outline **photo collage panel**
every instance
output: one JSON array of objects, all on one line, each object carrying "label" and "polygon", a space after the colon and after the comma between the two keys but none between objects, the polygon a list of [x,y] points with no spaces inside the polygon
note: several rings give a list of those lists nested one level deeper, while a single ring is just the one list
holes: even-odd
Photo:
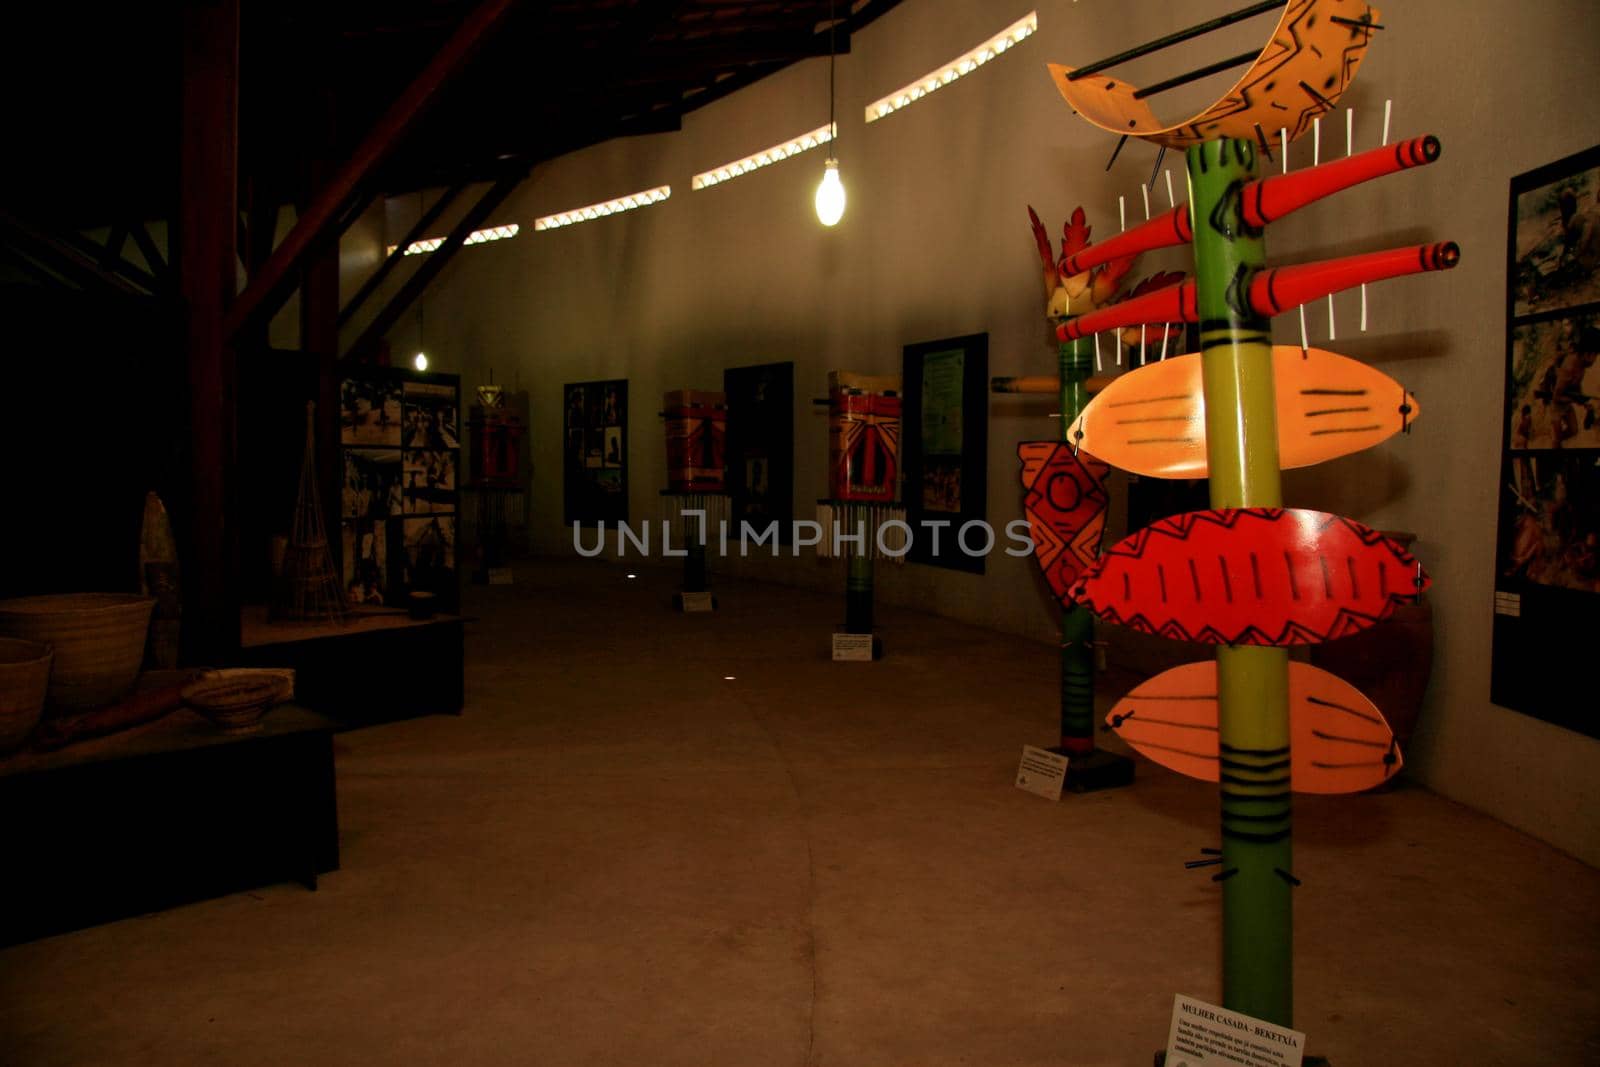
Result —
[{"label": "photo collage panel", "polygon": [[406,371],[389,370],[348,378],[341,383],[342,423],[341,559],[344,586],[350,606],[407,607],[411,591],[431,591],[444,611],[457,607],[456,548],[460,474],[459,384],[449,376],[429,375],[422,381]]}]

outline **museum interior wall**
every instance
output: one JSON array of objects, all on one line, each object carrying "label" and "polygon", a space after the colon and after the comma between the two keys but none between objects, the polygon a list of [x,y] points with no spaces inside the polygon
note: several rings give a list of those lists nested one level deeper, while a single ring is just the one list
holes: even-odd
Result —
[{"label": "museum interior wall", "polygon": [[[1216,13],[1211,2],[1038,3],[1039,32],[982,70],[883,120],[864,125],[864,104],[957,55],[1031,9],[946,0],[903,4],[857,35],[838,64],[839,156],[850,204],[835,230],[819,226],[810,205],[825,153],[817,150],[707,190],[691,191],[689,177],[827,122],[827,60],[806,61],[686,116],[682,132],[610,142],[542,165],[491,221],[520,223],[519,237],[463,250],[389,339],[398,358],[424,339],[434,368],[528,392],[533,473],[530,539],[540,552],[572,552],[571,529],[561,524],[561,384],[624,377],[630,388],[630,518],[659,518],[665,466],[658,408],[665,390],[721,388],[723,368],[775,361],[795,362],[795,505],[801,519],[826,491],[826,413],[813,405],[832,369],[898,374],[904,344],[987,331],[992,374],[1053,373],[1055,359],[1024,205],[1033,205],[1052,232],[1081,203],[1098,239],[1117,232],[1120,195],[1131,223],[1144,218],[1140,190],[1156,163],[1154,148],[1132,141],[1107,172],[1114,140],[1074,117],[1048,80],[1045,62],[1083,63]],[[1489,703],[1490,636],[1504,364],[1507,197],[1510,177],[1600,142],[1600,118],[1583,103],[1599,72],[1593,5],[1577,0],[1518,5],[1490,0],[1394,0],[1380,6],[1391,36],[1380,35],[1344,105],[1354,109],[1356,150],[1378,145],[1386,100],[1393,104],[1391,139],[1435,133],[1445,146],[1440,164],[1352,190],[1272,226],[1267,256],[1282,264],[1445,238],[1460,242],[1463,264],[1447,277],[1399,279],[1369,288],[1366,334],[1356,293],[1337,296],[1337,340],[1329,344],[1325,301],[1308,310],[1309,340],[1378,366],[1417,395],[1426,410],[1414,435],[1285,477],[1285,501],[1416,534],[1415,552],[1432,572],[1436,641],[1431,688],[1407,765],[1428,786],[1600,865],[1600,825],[1593,816],[1600,743]],[[1055,638],[1049,594],[1031,561],[993,554],[983,576],[913,565],[879,567],[880,597],[1039,641]],[[988,518],[997,526],[1021,516],[1016,442],[1058,436],[1045,398],[990,398]],[[804,553],[798,558],[714,561],[717,571],[821,589],[842,587],[842,566]],[[670,200],[620,217],[536,234],[535,217],[670,182]],[[392,199],[382,220],[371,213],[345,242],[347,289],[376,258],[378,228],[397,241],[427,194]],[[1252,46],[1258,27],[1131,64],[1118,74],[1137,85]],[[1102,626],[1113,657],[1187,659],[1182,648],[1133,644]],[[1343,112],[1322,129],[1323,159],[1345,153]],[[1185,267],[1181,255],[1146,256],[1139,273]],[[1297,318],[1278,317],[1276,341],[1299,342]],[[1310,138],[1291,146],[1291,168],[1311,164]],[[1150,190],[1152,210],[1167,207],[1163,177]],[[1163,160],[1183,198],[1182,159]]]}]

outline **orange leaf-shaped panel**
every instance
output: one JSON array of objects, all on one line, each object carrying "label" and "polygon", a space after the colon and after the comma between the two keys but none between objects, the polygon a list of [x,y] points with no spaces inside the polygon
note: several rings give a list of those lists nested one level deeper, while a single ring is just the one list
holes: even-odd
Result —
[{"label": "orange leaf-shaped panel", "polygon": [[[1386,374],[1356,360],[1323,350],[1275,345],[1272,350],[1276,394],[1280,466],[1285,469],[1307,466],[1371,447],[1407,427],[1420,413],[1417,399]],[[1207,475],[1201,354],[1190,354],[1152,363],[1120,375],[1090,401],[1070,435],[1080,449],[1137,474],[1168,478],[1201,478]]]},{"label": "orange leaf-shaped panel", "polygon": [[[1289,701],[1291,789],[1303,793],[1338,794],[1359,792],[1381,784],[1399,771],[1404,763],[1392,732],[1380,711],[1357,689],[1331,673],[1305,663],[1289,662]],[[1206,781],[1220,780],[1216,662],[1209,660],[1175,667],[1139,685],[1115,705],[1105,722],[1142,755],[1179,773]]]},{"label": "orange leaf-shaped panel", "polygon": [[1291,141],[1310,129],[1314,118],[1332,111],[1353,78],[1374,35],[1371,25],[1379,19],[1379,12],[1361,0],[1288,0],[1272,38],[1248,70],[1221,99],[1189,118],[1176,123],[1163,123],[1137,94],[1137,87],[1100,72],[1071,80],[1072,68],[1048,63],[1053,80],[1068,103],[1092,124],[1111,133],[1136,137],[1171,148],[1183,149],[1206,140],[1235,137],[1264,143],[1286,127]]}]

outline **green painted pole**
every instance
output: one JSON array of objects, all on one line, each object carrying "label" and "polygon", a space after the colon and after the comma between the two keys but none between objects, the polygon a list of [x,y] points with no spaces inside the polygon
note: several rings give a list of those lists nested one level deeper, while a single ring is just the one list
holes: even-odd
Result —
[{"label": "green painted pole", "polygon": [[[1088,756],[1094,753],[1093,661],[1094,615],[1080,605],[1063,606],[1061,618],[1061,751],[1070,757]],[[1063,442],[1069,440],[1069,432],[1090,399],[1086,384],[1092,372],[1091,341],[1081,340],[1060,343],[1058,350],[1060,390],[1060,429]]]},{"label": "green painted pole", "polygon": [[848,558],[846,581],[846,632],[854,634],[871,634],[874,626],[874,568],[871,551],[852,551]]},{"label": "green painted pole", "polygon": [[[1290,802],[1287,649],[1222,646],[1217,651],[1219,691],[1223,921],[1223,1005],[1281,1026],[1292,1026],[1291,806]],[[1211,505],[1217,508],[1282,505],[1269,322],[1251,313],[1244,295],[1249,275],[1265,265],[1263,232],[1249,230],[1243,220],[1239,195],[1245,183],[1260,176],[1255,146],[1246,140],[1222,139],[1189,148],[1187,158],[1203,374]]]}]

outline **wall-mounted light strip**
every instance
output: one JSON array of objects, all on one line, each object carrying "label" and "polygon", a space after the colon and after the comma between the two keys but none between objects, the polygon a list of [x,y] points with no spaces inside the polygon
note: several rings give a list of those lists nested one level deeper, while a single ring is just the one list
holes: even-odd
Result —
[{"label": "wall-mounted light strip", "polygon": [[[520,225],[514,223],[471,232],[463,241],[463,245],[472,245],[495,241],[516,236],[520,229]],[[404,255],[410,255],[427,253],[437,250],[446,240],[442,237],[431,237],[418,240],[407,246]],[[392,255],[398,246],[387,246],[387,253]]]},{"label": "wall-mounted light strip", "polygon": [[647,206],[666,200],[671,194],[671,186],[665,185],[631,194],[611,200],[542,217],[535,220],[534,227],[536,231],[553,229]]},{"label": "wall-mounted light strip", "polygon": [[964,76],[1023,41],[1037,30],[1037,14],[1034,10],[992,38],[937,69],[868,105],[865,110],[865,122],[870,123],[885,117]]},{"label": "wall-mounted light strip", "polygon": [[834,124],[826,124],[796,138],[693,176],[691,183],[691,190],[700,190],[771,164],[794,156],[832,141],[835,134]]}]

